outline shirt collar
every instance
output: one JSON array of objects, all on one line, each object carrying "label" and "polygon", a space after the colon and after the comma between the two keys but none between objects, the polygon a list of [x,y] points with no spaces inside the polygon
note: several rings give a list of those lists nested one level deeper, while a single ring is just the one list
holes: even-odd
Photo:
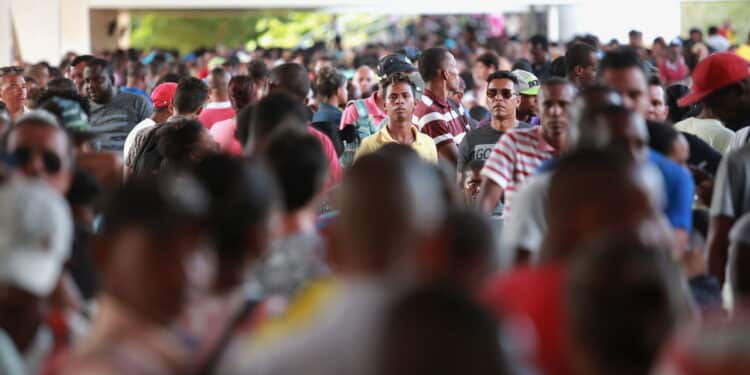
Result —
[{"label": "shirt collar", "polygon": [[445,100],[440,98],[437,98],[434,93],[432,93],[429,89],[425,89],[423,94],[423,98],[426,97],[431,101],[441,107],[445,108],[449,107],[449,103]]},{"label": "shirt collar", "polygon": [[223,102],[212,102],[207,104],[205,108],[206,109],[222,109],[231,108],[231,102],[227,101]]},{"label": "shirt collar", "polygon": [[[388,130],[388,126],[384,126],[378,133],[378,142],[382,144],[393,143],[398,143],[390,134]],[[412,124],[411,129],[414,140],[413,145],[421,145],[422,143],[418,136],[418,129]]]}]

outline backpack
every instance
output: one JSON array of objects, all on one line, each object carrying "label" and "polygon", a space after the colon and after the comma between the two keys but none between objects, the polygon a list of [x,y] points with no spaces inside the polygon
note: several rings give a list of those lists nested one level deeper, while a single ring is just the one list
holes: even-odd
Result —
[{"label": "backpack", "polygon": [[360,141],[369,136],[376,133],[380,129],[379,124],[374,124],[374,121],[368,112],[367,107],[363,99],[359,99],[349,102],[354,104],[358,115],[358,117],[354,124],[357,131],[357,135]]},{"label": "backpack", "polygon": [[146,138],[137,153],[133,165],[133,175],[150,175],[157,174],[161,167],[163,157],[158,150],[158,142],[160,137],[157,133],[161,126],[157,125],[147,130],[148,132],[145,136]]}]

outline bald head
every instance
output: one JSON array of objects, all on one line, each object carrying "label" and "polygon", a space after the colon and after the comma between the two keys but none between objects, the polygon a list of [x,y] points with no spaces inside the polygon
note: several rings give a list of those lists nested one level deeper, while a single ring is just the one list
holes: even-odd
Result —
[{"label": "bald head", "polygon": [[440,226],[445,208],[441,195],[439,178],[435,170],[414,155],[399,150],[387,151],[377,152],[360,158],[350,169],[342,182],[339,199],[341,208],[337,235],[347,246],[346,262],[359,271],[380,272],[389,270],[405,255],[415,247],[420,239],[436,230]]},{"label": "bald head", "polygon": [[647,234],[654,238],[660,238],[662,226],[654,223],[663,224],[654,208],[645,188],[640,172],[629,159],[618,153],[586,150],[575,152],[560,160],[550,181],[549,200],[546,209],[550,229],[543,245],[542,256],[545,261],[556,261],[567,260],[578,245],[594,237],[624,228],[640,228],[647,224],[651,225],[650,229],[659,231]]}]

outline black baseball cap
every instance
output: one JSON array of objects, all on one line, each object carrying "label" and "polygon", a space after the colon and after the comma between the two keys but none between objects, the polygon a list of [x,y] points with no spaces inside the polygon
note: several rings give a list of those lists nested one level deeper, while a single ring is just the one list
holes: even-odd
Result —
[{"label": "black baseball cap", "polygon": [[410,73],[417,70],[414,66],[409,58],[401,54],[393,54],[385,56],[381,59],[378,65],[378,75],[381,77],[387,77],[394,73]]}]

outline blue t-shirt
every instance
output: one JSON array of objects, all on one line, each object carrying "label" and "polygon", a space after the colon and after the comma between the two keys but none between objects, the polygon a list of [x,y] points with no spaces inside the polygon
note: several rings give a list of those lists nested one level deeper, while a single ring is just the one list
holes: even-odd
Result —
[{"label": "blue t-shirt", "polygon": [[327,122],[335,124],[337,129],[339,123],[340,125],[342,115],[342,111],[339,109],[326,103],[320,103],[318,111],[313,114],[312,122],[316,123],[321,122]]},{"label": "blue t-shirt", "polygon": [[664,212],[674,228],[678,228],[683,229],[689,233],[692,227],[692,208],[694,197],[694,182],[691,174],[686,168],[668,159],[657,152],[650,149],[648,157],[651,164],[657,167],[663,176],[666,200],[667,200]]}]

